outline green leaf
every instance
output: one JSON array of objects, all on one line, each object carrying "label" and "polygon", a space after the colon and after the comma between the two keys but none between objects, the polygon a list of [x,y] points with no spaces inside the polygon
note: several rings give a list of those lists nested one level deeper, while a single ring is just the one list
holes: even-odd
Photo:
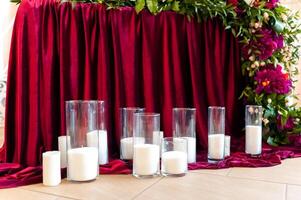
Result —
[{"label": "green leaf", "polygon": [[172,10],[177,12],[178,11],[180,10],[179,5],[180,2],[178,1],[174,1],[172,4],[171,8]]},{"label": "green leaf", "polygon": [[138,14],[141,10],[143,10],[143,9],[145,6],[145,0],[137,0],[135,5],[135,9]]},{"label": "green leaf", "polygon": [[147,7],[152,14],[156,14],[158,10],[158,1],[156,0],[146,0]]},{"label": "green leaf", "polygon": [[269,136],[267,140],[267,143],[272,146],[278,146],[278,144],[274,142],[274,138],[270,136]]}]

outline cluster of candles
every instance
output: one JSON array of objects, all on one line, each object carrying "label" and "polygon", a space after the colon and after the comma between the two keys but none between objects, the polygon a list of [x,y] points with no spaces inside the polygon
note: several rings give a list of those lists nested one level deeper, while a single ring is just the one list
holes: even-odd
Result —
[{"label": "cluster of candles", "polygon": [[[120,113],[121,124],[120,157],[123,160],[133,160],[133,176],[141,178],[146,177],[152,177],[161,174],[165,176],[182,176],[187,173],[188,163],[196,163],[196,135],[195,131],[196,115],[196,108],[173,108],[173,137],[164,137],[163,131],[160,131],[160,114],[156,113],[146,113],[143,108],[121,108]],[[60,168],[67,168],[67,180],[74,181],[87,181],[94,180],[99,174],[99,164],[108,164],[108,150],[107,133],[105,124],[105,106],[103,101],[79,101],[66,101],[66,125],[67,135],[58,137],[59,151],[51,151],[43,153],[43,184],[49,186],[54,186],[59,184],[61,180]],[[217,162],[223,160],[225,156],[230,156],[230,136],[225,136],[225,107],[208,107],[208,162]],[[261,154],[261,122],[262,108],[259,106],[246,106],[246,153],[253,155]]]}]

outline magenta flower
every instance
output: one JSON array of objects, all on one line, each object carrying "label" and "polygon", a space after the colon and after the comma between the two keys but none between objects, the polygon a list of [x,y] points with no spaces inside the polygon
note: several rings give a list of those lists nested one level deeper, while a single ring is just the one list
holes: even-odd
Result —
[{"label": "magenta flower", "polygon": [[266,29],[268,28],[264,28],[260,30],[255,33],[261,36],[257,39],[257,41],[254,40],[250,41],[248,45],[244,45],[242,48],[242,54],[245,59],[248,59],[250,55],[250,51],[249,51],[251,48],[251,52],[255,52],[255,50],[256,50],[260,51],[257,54],[259,60],[265,60],[272,56],[275,51],[281,48],[283,48],[284,42],[283,36],[281,36],[277,35],[273,30]]},{"label": "magenta flower", "polygon": [[282,73],[282,68],[279,64],[276,68],[272,65],[268,65],[268,66],[264,68],[264,69],[257,72],[254,79],[257,81],[256,93],[259,94],[263,92],[270,94],[274,93],[279,94],[286,94],[290,92],[292,88],[292,82],[289,78],[289,74]]},{"label": "magenta flower", "polygon": [[279,114],[277,117],[277,128],[280,130],[292,130],[294,127],[294,121],[292,117],[289,117],[284,125],[281,124],[281,118],[282,118]]},{"label": "magenta flower", "polygon": [[266,4],[265,5],[266,8],[271,9],[272,9],[276,7],[278,2],[280,1],[278,0],[267,0]]}]

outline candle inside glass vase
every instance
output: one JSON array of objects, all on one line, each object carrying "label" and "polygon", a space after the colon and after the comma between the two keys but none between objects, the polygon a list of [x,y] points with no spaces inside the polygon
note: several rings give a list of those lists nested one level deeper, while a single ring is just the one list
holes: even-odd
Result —
[{"label": "candle inside glass vase", "polygon": [[128,107],[126,108],[121,108],[120,111],[120,126],[121,130],[120,151],[120,159],[125,160],[132,160],[133,158],[133,145],[134,143],[139,144],[143,144],[145,143],[145,139],[144,137],[138,138],[140,137],[133,138],[133,134],[134,126],[133,121],[134,117],[134,113],[140,113],[144,111],[144,108],[134,107]]},{"label": "candle inside glass vase", "polygon": [[224,159],[225,153],[224,154],[225,146],[225,108],[223,107],[217,107],[213,106],[208,108],[208,162],[215,163]]},{"label": "candle inside glass vase", "polygon": [[67,180],[74,181],[87,181],[94,180],[98,176],[99,164],[99,138],[97,121],[98,109],[97,101],[66,101],[66,120],[67,136],[70,137],[70,145],[67,145]]},{"label": "candle inside glass vase", "polygon": [[262,148],[262,107],[260,106],[251,105],[247,105],[245,111],[245,121],[246,125],[245,127],[246,131],[245,142],[245,151],[247,154],[251,154],[253,156],[257,156],[261,154]]},{"label": "candle inside glass vase", "polygon": [[[154,138],[154,132],[160,132],[160,114],[154,113],[134,113],[134,136],[133,167],[133,176],[140,178],[150,177],[157,176],[159,173],[160,149],[160,146],[156,142]],[[140,138],[144,138],[144,143],[140,143]],[[139,138],[139,140],[136,139]]]},{"label": "candle inside glass vase", "polygon": [[[196,140],[195,129],[196,113],[196,109],[194,108],[173,108],[173,137],[178,138],[182,138],[187,140],[187,144],[188,148],[187,153],[188,159],[188,163],[192,163],[196,162]],[[176,148],[177,150],[177,144],[175,144]]]},{"label": "candle inside glass vase", "polygon": [[183,176],[186,174],[188,166],[187,147],[187,139],[182,138],[178,138],[166,137],[168,138],[163,138],[161,146],[162,147],[161,162],[161,171],[162,175],[167,176]]}]

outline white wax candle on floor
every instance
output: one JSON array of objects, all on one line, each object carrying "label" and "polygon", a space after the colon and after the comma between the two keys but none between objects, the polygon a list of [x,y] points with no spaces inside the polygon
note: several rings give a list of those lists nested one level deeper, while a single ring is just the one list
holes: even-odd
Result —
[{"label": "white wax candle on floor", "polygon": [[255,155],[261,154],[262,146],[262,128],[261,126],[257,126],[250,125],[246,126],[246,132],[245,149],[246,153],[247,153]]},{"label": "white wax candle on floor", "polygon": [[60,156],[60,152],[58,151],[49,151],[42,154],[43,159],[42,163],[43,173],[43,184],[47,186],[56,186],[60,184],[61,180],[61,175]]},{"label": "white wax candle on floor", "polygon": [[158,173],[159,166],[159,162],[160,158],[159,153],[159,147],[158,145],[150,144],[137,144],[135,145],[134,146],[134,152],[133,167],[135,174],[140,175],[152,175],[156,174],[157,171]]},{"label": "white wax candle on floor", "polygon": [[162,155],[162,169],[161,169],[163,173],[172,174],[182,174],[186,172],[187,170],[187,153],[186,153],[182,151],[167,151],[169,152],[164,152]]},{"label": "white wax candle on floor", "polygon": [[95,147],[84,147],[80,148],[77,148],[68,150],[68,166],[67,170],[68,174],[68,179],[76,181],[85,181],[92,180],[96,178],[98,174],[98,149]]},{"label": "white wax candle on floor", "polygon": [[230,145],[231,137],[227,135],[225,137],[225,156],[230,156]]},{"label": "white wax candle on floor", "polygon": [[95,131],[88,132],[87,135],[87,146],[90,147],[95,147],[99,149],[99,164],[107,164],[108,162],[108,148],[107,135],[107,131],[103,130],[93,130]]},{"label": "white wax candle on floor", "polygon": [[[126,138],[122,138],[120,142],[121,159],[129,160],[133,159],[133,147],[134,141],[133,137],[128,137]],[[145,142],[145,138],[141,137],[135,137],[135,144],[144,144]]]},{"label": "white wax candle on floor", "polygon": [[[58,148],[60,152],[60,158],[61,168],[66,168],[67,166],[67,154],[66,156],[67,148],[67,144],[70,148],[71,147],[70,138],[70,136],[59,136],[58,139]],[[68,145],[67,143],[68,141]]]},{"label": "white wax candle on floor", "polygon": [[225,146],[224,136],[226,135],[222,134],[210,134],[208,137],[208,155],[210,159],[223,159],[224,157],[224,144]]},{"label": "white wax candle on floor", "polygon": [[[196,161],[196,138],[194,137],[179,137],[179,138],[188,140],[187,141],[187,150],[183,149],[182,142],[177,143],[177,138],[174,138],[174,149],[178,151],[180,151],[187,152],[188,158],[188,163],[195,163]],[[181,141],[180,139],[179,141]]]}]

